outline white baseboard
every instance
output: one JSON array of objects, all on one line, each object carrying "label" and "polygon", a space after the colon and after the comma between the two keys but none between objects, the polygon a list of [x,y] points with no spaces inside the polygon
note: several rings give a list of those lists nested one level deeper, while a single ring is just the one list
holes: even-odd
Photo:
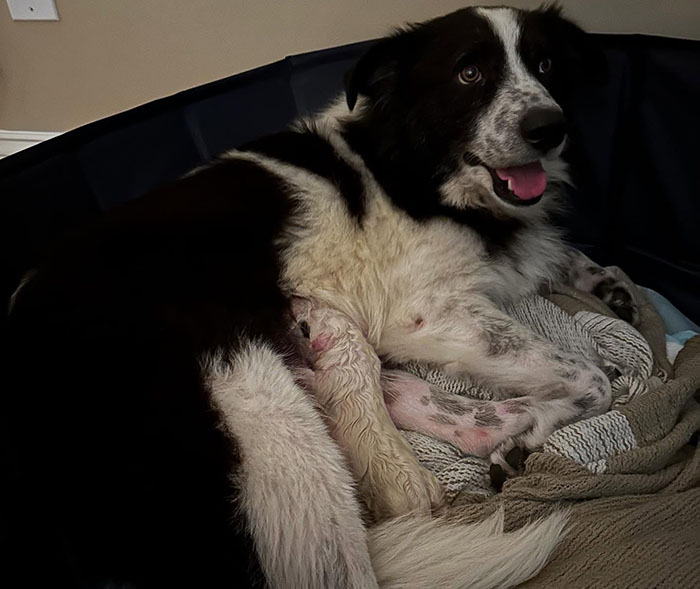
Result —
[{"label": "white baseboard", "polygon": [[29,147],[46,140],[61,135],[57,132],[21,131],[0,130],[0,158],[10,155],[16,152]]}]

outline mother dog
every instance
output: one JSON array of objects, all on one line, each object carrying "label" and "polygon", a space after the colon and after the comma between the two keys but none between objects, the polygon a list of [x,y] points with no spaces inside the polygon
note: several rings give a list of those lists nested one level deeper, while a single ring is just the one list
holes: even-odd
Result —
[{"label": "mother dog", "polygon": [[[57,247],[16,292],[10,317],[11,363],[15,379],[9,416],[24,444],[19,476],[33,558],[55,563],[55,577],[93,586],[238,586],[267,583],[275,587],[510,586],[537,573],[559,540],[564,517],[557,517],[505,537],[497,519],[480,526],[449,524],[427,514],[442,501],[438,484],[417,462],[387,416],[379,386],[378,356],[390,361],[429,361],[488,382],[508,397],[521,396],[531,419],[507,444],[488,447],[496,460],[512,443],[535,449],[556,425],[606,410],[611,394],[597,367],[575,361],[531,334],[500,311],[501,304],[532,293],[565,263],[565,249],[547,217],[567,176],[560,156],[567,136],[562,107],[573,77],[596,75],[598,65],[582,32],[550,8],[528,12],[505,8],[470,8],[405,29],[377,43],[347,77],[347,100],[289,130],[227,154],[185,178],[110,213],[86,231]],[[298,364],[291,306],[292,297],[342,313],[366,347],[367,369],[350,377],[323,405],[334,426],[334,441],[311,397],[294,379]],[[358,490],[375,519],[388,521],[365,531],[356,494]],[[52,531],[58,532],[57,551],[40,548]]]}]

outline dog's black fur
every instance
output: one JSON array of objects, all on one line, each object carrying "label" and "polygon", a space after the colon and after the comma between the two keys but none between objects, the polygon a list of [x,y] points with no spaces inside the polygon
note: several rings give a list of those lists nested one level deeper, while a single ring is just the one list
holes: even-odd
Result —
[{"label": "dog's black fur", "polygon": [[[231,501],[236,491],[229,478],[239,459],[230,439],[218,427],[218,418],[203,386],[198,359],[203,352],[239,346],[245,338],[259,338],[288,353],[288,302],[279,285],[279,256],[274,242],[295,210],[284,181],[253,163],[226,159],[120,208],[50,252],[34,278],[21,289],[9,321],[8,365],[11,378],[4,391],[13,438],[21,441],[20,460],[11,465],[14,483],[16,564],[22,564],[26,580],[92,587],[241,586],[263,581],[250,537],[232,515]],[[420,220],[441,215],[469,224],[481,232],[495,253],[507,247],[521,222],[480,210],[457,210],[440,204],[436,191],[464,156],[465,132],[493,96],[504,58],[492,31],[468,10],[406,30],[376,44],[348,76],[347,104],[353,108],[359,94],[368,98],[366,115],[345,128],[345,136],[398,207]],[[312,129],[289,131],[244,147],[330,178],[341,191],[351,215],[361,223],[365,208],[363,188],[356,172]],[[544,54],[581,61],[585,39],[553,9],[522,16],[532,22],[521,48],[533,65]],[[483,60],[488,84],[453,89],[455,71],[476,56]],[[570,81],[565,67],[542,81],[563,104]]]},{"label": "dog's black fur", "polygon": [[[57,249],[24,288],[11,315],[9,363],[14,379],[9,411],[16,440],[22,440],[22,460],[16,466],[22,485],[19,498],[26,507],[16,546],[41,567],[27,565],[24,576],[46,575],[46,581],[64,577],[68,586],[102,586],[127,582],[137,587],[237,585],[238,579],[261,578],[252,546],[243,526],[232,524],[230,472],[236,471],[237,455],[226,436],[217,427],[218,419],[203,387],[198,359],[204,351],[223,347],[236,349],[245,334],[256,335],[285,352],[287,302],[277,284],[278,264],[272,241],[291,212],[283,182],[250,163],[227,160],[125,205]],[[66,554],[48,554],[34,547],[65,546]],[[73,560],[80,564],[74,571],[57,568]],[[60,538],[45,537],[47,531],[59,532]]]}]

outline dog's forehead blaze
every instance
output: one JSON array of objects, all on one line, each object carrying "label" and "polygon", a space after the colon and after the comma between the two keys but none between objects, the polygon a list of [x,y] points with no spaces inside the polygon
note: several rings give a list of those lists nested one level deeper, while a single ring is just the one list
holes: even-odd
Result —
[{"label": "dog's forehead blaze", "polygon": [[517,76],[527,75],[523,62],[521,49],[523,36],[527,34],[523,29],[524,22],[523,12],[512,8],[497,7],[493,8],[479,8],[479,12],[490,25],[504,50],[509,69]]},{"label": "dog's forehead blaze", "polygon": [[485,20],[507,50],[512,50],[516,48],[520,37],[522,20],[521,16],[521,12],[516,9],[505,7],[494,7],[492,8],[478,8],[478,14]]}]

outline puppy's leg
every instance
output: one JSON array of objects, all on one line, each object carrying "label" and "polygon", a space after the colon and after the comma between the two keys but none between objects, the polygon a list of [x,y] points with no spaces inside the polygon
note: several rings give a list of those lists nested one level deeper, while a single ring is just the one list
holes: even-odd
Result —
[{"label": "puppy's leg", "polygon": [[385,408],[380,382],[381,365],[378,357],[359,329],[343,314],[330,308],[313,308],[306,315],[311,345],[316,354],[314,365],[315,378],[313,390],[328,419],[334,437],[345,451],[352,470],[357,478],[359,490],[373,516],[377,519],[401,515],[413,511],[428,513],[443,502],[443,491],[435,477],[419,464],[407,443],[395,428]]},{"label": "puppy's leg", "polygon": [[496,308],[486,300],[477,301],[472,297],[467,305],[452,300],[447,304],[422,310],[420,327],[406,322],[386,331],[379,350],[389,358],[400,363],[414,360],[434,363],[455,374],[466,374],[481,381],[487,387],[500,390],[505,396],[513,397],[527,395],[535,397],[540,410],[533,406],[534,425],[516,437],[528,449],[538,448],[555,428],[573,421],[601,413],[608,409],[611,401],[610,386],[604,374],[591,362],[561,351],[552,344],[543,340]]},{"label": "puppy's leg", "polygon": [[447,442],[469,454],[486,458],[498,447],[512,437],[534,427],[534,419],[531,413],[532,407],[538,403],[536,398],[524,397],[502,401],[487,401],[470,399],[443,391],[410,374],[396,370],[384,370],[382,374],[382,387],[389,414],[397,427],[419,432]]},{"label": "puppy's leg", "polygon": [[240,505],[246,517],[267,581],[271,587],[325,588],[330,587],[361,588],[377,586],[370,562],[366,538],[352,480],[339,450],[328,434],[327,429],[312,400],[296,383],[280,356],[261,344],[250,345],[230,358],[216,356],[206,359],[203,369],[213,400],[221,415],[224,428],[237,441],[242,457],[241,471],[235,477],[240,490]]}]

